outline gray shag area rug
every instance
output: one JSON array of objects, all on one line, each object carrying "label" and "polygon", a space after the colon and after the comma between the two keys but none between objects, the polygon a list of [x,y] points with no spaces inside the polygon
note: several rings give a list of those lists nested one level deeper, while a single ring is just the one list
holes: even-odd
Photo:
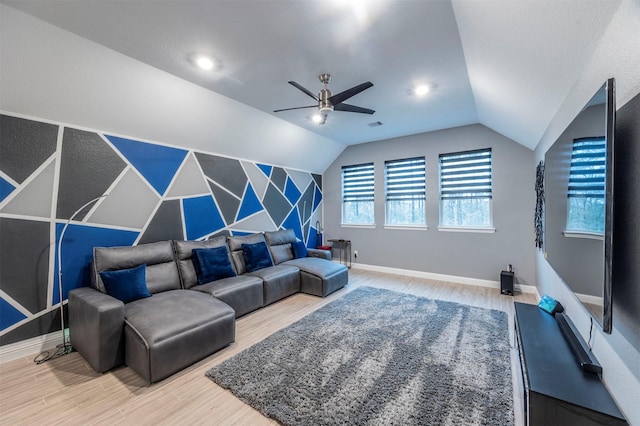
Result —
[{"label": "gray shag area rug", "polygon": [[513,425],[513,397],[507,313],[425,298],[378,288],[360,287],[208,371],[207,376],[265,415],[287,425]]}]

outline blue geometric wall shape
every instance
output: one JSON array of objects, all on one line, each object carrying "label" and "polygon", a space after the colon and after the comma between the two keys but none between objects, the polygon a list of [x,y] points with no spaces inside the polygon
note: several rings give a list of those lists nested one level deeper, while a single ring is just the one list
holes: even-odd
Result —
[{"label": "blue geometric wall shape", "polygon": [[319,205],[322,200],[322,194],[316,185],[315,190],[314,199],[313,203],[313,207],[312,211],[315,211]]},{"label": "blue geometric wall shape", "polygon": [[2,202],[9,194],[15,190],[14,186],[4,179],[0,177],[0,202]]},{"label": "blue geometric wall shape", "polygon": [[273,167],[271,166],[258,163],[256,163],[257,167],[268,177],[269,177]]},{"label": "blue geometric wall shape", "polygon": [[[94,247],[131,246],[135,241],[139,234],[138,232],[71,224],[65,232],[62,244],[62,268],[63,290],[63,300],[67,299],[68,292],[73,289],[90,285],[90,272],[89,265],[92,259]],[[55,267],[54,276],[54,285],[52,301],[53,305],[59,303],[58,270],[57,271],[58,259],[57,247],[60,235],[64,227],[64,223],[56,223]]]},{"label": "blue geometric wall shape", "polygon": [[237,216],[236,221],[239,221],[264,209],[252,186],[249,182]]},{"label": "blue geometric wall shape", "polygon": [[302,241],[305,241],[303,234],[299,216],[297,207],[291,210],[291,212],[287,218],[286,218],[282,224],[282,227],[286,229],[293,229],[296,236],[298,238]]},{"label": "blue geometric wall shape", "polygon": [[307,240],[307,245],[306,243],[307,248],[316,248],[319,244],[318,245],[317,230],[312,226],[311,225],[309,232],[309,234]]},{"label": "blue geometric wall shape", "polygon": [[15,308],[3,298],[0,298],[0,330],[3,330],[22,320],[26,318],[26,316]]},{"label": "blue geometric wall shape", "polygon": [[291,204],[294,205],[296,204],[302,194],[293,181],[288,177],[286,182],[284,194]]},{"label": "blue geometric wall shape", "polygon": [[194,240],[208,235],[225,227],[224,221],[211,195],[208,195],[199,197],[182,199],[183,207],[187,240]]},{"label": "blue geometric wall shape", "polygon": [[164,194],[178,169],[189,151],[154,144],[141,142],[117,137],[113,136],[105,135],[111,142],[129,161],[145,178],[156,190],[160,195]]}]

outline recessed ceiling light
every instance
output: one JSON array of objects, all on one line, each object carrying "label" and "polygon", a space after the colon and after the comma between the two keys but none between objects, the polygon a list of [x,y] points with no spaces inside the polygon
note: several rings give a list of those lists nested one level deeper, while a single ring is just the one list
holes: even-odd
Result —
[{"label": "recessed ceiling light", "polygon": [[207,56],[202,55],[196,58],[196,64],[201,68],[205,70],[210,70],[214,68],[214,63],[213,59]]},{"label": "recessed ceiling light", "polygon": [[423,96],[427,94],[430,90],[429,86],[425,85],[419,85],[414,88],[414,93],[418,96]]}]

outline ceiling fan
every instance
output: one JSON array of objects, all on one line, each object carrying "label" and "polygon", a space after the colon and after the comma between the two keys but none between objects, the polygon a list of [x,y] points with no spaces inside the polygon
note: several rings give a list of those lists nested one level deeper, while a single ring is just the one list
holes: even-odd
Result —
[{"label": "ceiling fan", "polygon": [[278,112],[308,108],[318,108],[319,117],[318,124],[325,124],[328,112],[337,111],[351,112],[368,114],[372,114],[376,111],[370,109],[343,103],[344,101],[373,86],[372,82],[366,82],[353,87],[337,94],[334,96],[327,86],[331,79],[331,74],[324,73],[319,75],[319,80],[323,83],[324,87],[316,96],[310,91],[294,81],[287,82],[317,101],[317,105],[306,106],[274,110],[274,112]]}]

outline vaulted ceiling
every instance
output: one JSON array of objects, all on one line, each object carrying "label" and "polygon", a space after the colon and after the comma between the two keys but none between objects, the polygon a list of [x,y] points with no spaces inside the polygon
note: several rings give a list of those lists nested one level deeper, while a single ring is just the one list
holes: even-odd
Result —
[{"label": "vaulted ceiling", "polygon": [[[218,1],[166,0],[160,1],[2,0],[6,4],[111,49],[342,144],[348,145],[476,123],[482,124],[533,150],[580,74],[621,0],[432,0]],[[317,78],[319,73],[332,73],[330,88],[334,94],[369,80],[375,85],[349,99],[347,103],[375,110],[373,115],[334,111],[329,114],[326,124],[320,126],[311,120],[312,108],[273,113],[277,109],[315,104],[311,98],[286,82],[293,80],[316,94],[323,87]],[[192,55],[205,52],[215,57],[219,68],[207,72],[193,66]],[[425,97],[418,97],[412,92],[416,84],[426,84],[432,89]],[[376,121],[383,125],[369,126]]]}]

